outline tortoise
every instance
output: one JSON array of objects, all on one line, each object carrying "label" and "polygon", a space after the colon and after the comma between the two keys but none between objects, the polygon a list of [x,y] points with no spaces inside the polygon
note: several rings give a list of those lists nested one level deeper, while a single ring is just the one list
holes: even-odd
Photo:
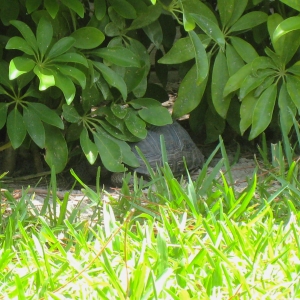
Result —
[{"label": "tortoise", "polygon": [[[132,151],[136,156],[140,164],[140,166],[136,168],[132,168],[128,167],[129,170],[136,172],[138,176],[143,176],[143,178],[149,178],[149,173],[145,164],[141,157],[137,154],[136,146],[141,150],[147,161],[154,170],[158,167],[163,166],[160,141],[160,135],[164,136],[166,151],[167,153],[168,163],[175,177],[178,177],[186,173],[186,169],[184,163],[185,158],[187,169],[191,172],[198,170],[203,165],[204,157],[187,132],[178,122],[174,121],[172,124],[161,126],[153,126],[149,128],[148,133],[145,139],[134,143],[129,143]],[[122,184],[123,173],[114,173],[111,177],[111,183],[117,186]]]}]

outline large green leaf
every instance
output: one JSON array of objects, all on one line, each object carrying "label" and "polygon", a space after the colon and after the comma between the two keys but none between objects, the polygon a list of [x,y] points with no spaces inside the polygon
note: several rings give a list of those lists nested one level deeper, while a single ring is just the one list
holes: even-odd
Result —
[{"label": "large green leaf", "polygon": [[29,107],[37,113],[41,120],[46,123],[52,125],[61,129],[64,129],[64,125],[63,122],[56,112],[49,108],[45,105],[40,103],[30,102],[27,103],[28,107]]},{"label": "large green leaf", "polygon": [[173,118],[176,119],[184,115],[185,114],[189,113],[198,106],[201,101],[204,92],[206,87],[207,77],[199,86],[195,80],[197,73],[196,65],[194,65],[188,72],[183,79],[179,87],[178,96],[174,104],[173,111]]},{"label": "large green leaf", "polygon": [[12,80],[18,77],[23,74],[30,72],[34,67],[35,66],[35,62],[32,59],[24,57],[16,57],[10,61],[9,68],[9,79]]},{"label": "large green leaf", "polygon": [[15,149],[19,147],[23,142],[26,136],[26,127],[25,127],[21,113],[18,110],[17,106],[15,106],[12,111],[8,114],[7,119],[6,126],[7,124],[7,132],[8,136],[13,148]]},{"label": "large green leaf", "polygon": [[30,107],[25,107],[23,110],[23,121],[27,130],[27,131],[32,139],[40,148],[44,148],[45,146],[45,131],[44,126],[38,114],[29,106]]},{"label": "large green leaf", "polygon": [[84,17],[84,7],[82,2],[78,0],[60,0],[63,4],[75,12],[82,18]]},{"label": "large green leaf", "polygon": [[117,88],[121,93],[124,100],[126,100],[127,96],[127,87],[122,77],[111,69],[102,63],[93,61],[93,65],[101,72],[105,80],[112,86]]},{"label": "large green leaf", "polygon": [[93,133],[94,140],[99,153],[103,164],[106,168],[107,169],[112,172],[123,172],[125,169],[123,165],[121,164],[122,154],[119,145],[111,139],[108,136],[105,132],[101,127],[97,126],[96,129]]},{"label": "large green leaf", "polygon": [[140,60],[138,56],[130,50],[124,47],[118,46],[114,46],[116,47],[110,47],[100,48],[91,52],[92,55],[95,55],[101,57],[107,61],[116,65],[126,67],[140,67]]},{"label": "large green leaf", "polygon": [[300,2],[297,0],[279,0],[282,2],[299,11],[300,11]]},{"label": "large green leaf", "polygon": [[67,144],[61,131],[61,130],[55,127],[45,124],[44,123],[45,130],[45,134],[46,138],[45,143],[45,160],[48,165],[51,168],[53,165],[55,168],[55,173],[59,173],[63,171],[67,163],[68,159],[68,149]]},{"label": "large green leaf", "polygon": [[196,83],[199,85],[202,83],[207,76],[208,75],[209,67],[207,55],[204,47],[200,39],[197,34],[193,31],[189,31],[189,35],[192,41],[192,43],[195,54],[196,65],[197,71]]},{"label": "large green leaf", "polygon": [[130,110],[126,116],[125,118],[125,122],[126,126],[131,133],[141,139],[143,139],[147,136],[146,123],[132,111]]},{"label": "large green leaf", "polygon": [[198,26],[210,37],[223,49],[225,46],[225,39],[224,35],[218,26],[218,25],[213,22],[208,18],[202,15],[192,14],[191,14]]},{"label": "large green leaf", "polygon": [[235,2],[237,1],[233,0],[218,0],[217,3],[222,25],[223,25],[224,28],[228,23],[231,18],[234,11]]},{"label": "large green leaf", "polygon": [[54,74],[55,82],[55,86],[57,86],[63,93],[67,104],[71,104],[74,98],[76,93],[76,89],[74,84],[70,78],[66,76],[59,72],[57,72]]},{"label": "large green leaf", "polygon": [[83,151],[86,157],[90,164],[94,164],[97,158],[98,154],[98,149],[94,143],[91,140],[89,136],[88,132],[86,128],[83,128],[80,135],[80,144]]},{"label": "large green leaf", "polygon": [[259,11],[252,11],[254,12],[250,12],[244,15],[230,28],[229,32],[242,31],[250,29],[263,23],[267,21],[268,16],[265,12]]},{"label": "large green leaf", "polygon": [[19,50],[29,55],[33,55],[35,54],[33,49],[32,48],[25,39],[22,38],[17,36],[13,36],[15,37],[10,38],[5,47],[7,49],[14,49]]},{"label": "large green leaf", "polygon": [[250,63],[251,62],[257,57],[258,57],[258,54],[252,45],[244,40],[238,37],[230,37],[230,40],[233,46],[237,52],[246,63]]},{"label": "large green leaf", "polygon": [[64,119],[71,123],[78,123],[82,118],[78,113],[74,106],[65,104],[64,103],[62,107],[63,111],[63,115]]},{"label": "large green leaf", "polygon": [[255,97],[253,92],[251,93],[249,93],[242,101],[240,108],[240,119],[241,117],[240,123],[240,127],[241,135],[243,135],[246,130],[251,126],[252,122],[252,118],[254,109],[258,98]]},{"label": "large green leaf", "polygon": [[291,128],[293,125],[293,118],[295,115],[297,111],[297,109],[289,94],[287,90],[286,84],[287,83],[283,82],[279,92],[278,103],[280,110],[280,119],[281,129],[287,134],[289,133]]},{"label": "large green leaf", "polygon": [[215,109],[220,116],[225,119],[230,103],[230,99],[228,96],[227,98],[223,96],[223,94],[224,88],[229,78],[227,63],[227,61],[224,53],[220,50],[217,55],[214,64],[212,74],[211,92],[212,100]]},{"label": "large green leaf", "polygon": [[53,34],[53,28],[51,24],[47,19],[42,17],[39,22],[37,28],[36,37],[39,50],[41,57],[42,59],[49,47],[52,40]]},{"label": "large green leaf", "polygon": [[51,47],[51,48],[47,56],[48,59],[51,59],[59,56],[68,51],[74,44],[76,40],[72,37],[64,37],[60,39]]},{"label": "large green leaf", "polygon": [[252,121],[252,125],[249,137],[250,141],[251,140],[258,136],[260,134],[267,128],[271,121],[276,100],[277,92],[277,84],[273,84],[265,90],[258,99],[253,112]]},{"label": "large green leaf", "polygon": [[0,129],[2,129],[6,122],[7,117],[8,105],[5,103],[1,102],[0,105]]},{"label": "large green leaf", "polygon": [[296,17],[291,17],[281,22],[276,28],[273,34],[273,41],[276,42],[277,42],[278,39],[288,33],[288,32],[300,29],[300,17],[298,16],[294,16]]},{"label": "large green leaf", "polygon": [[94,27],[90,27],[86,26],[87,27],[82,27],[77,30],[70,35],[75,39],[74,47],[81,49],[92,49],[98,47],[104,41],[105,37],[103,33],[98,29]]},{"label": "large green leaf", "polygon": [[286,78],[286,85],[288,93],[298,110],[299,114],[300,112],[300,96],[299,98],[300,92],[300,82],[299,77],[298,77],[291,75],[287,75]]},{"label": "large green leaf", "polygon": [[112,2],[112,6],[117,13],[121,16],[126,19],[135,19],[137,16],[135,8],[129,3],[125,0],[113,0]]},{"label": "large green leaf", "polygon": [[74,81],[75,83],[80,84],[81,88],[84,89],[85,89],[86,83],[86,77],[84,73],[80,70],[77,68],[71,66],[61,65],[56,64],[55,67],[56,65],[57,70],[61,72],[64,75],[68,77]]}]

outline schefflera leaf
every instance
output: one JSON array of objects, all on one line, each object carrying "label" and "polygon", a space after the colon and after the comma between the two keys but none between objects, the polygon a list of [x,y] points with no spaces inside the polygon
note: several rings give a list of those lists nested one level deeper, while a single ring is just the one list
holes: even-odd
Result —
[{"label": "schefflera leaf", "polygon": [[97,158],[98,154],[98,149],[95,144],[90,138],[88,132],[86,128],[83,128],[81,133],[80,136],[80,144],[83,151],[86,157],[90,164],[94,164]]},{"label": "schefflera leaf", "polygon": [[104,41],[105,37],[103,33],[98,29],[94,27],[82,27],[77,30],[70,35],[75,39],[74,47],[81,49],[92,49],[98,47]]}]

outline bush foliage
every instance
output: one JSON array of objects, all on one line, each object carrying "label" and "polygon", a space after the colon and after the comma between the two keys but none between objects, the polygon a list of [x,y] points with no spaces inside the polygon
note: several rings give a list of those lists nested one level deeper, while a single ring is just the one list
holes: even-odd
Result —
[{"label": "bush foliage", "polygon": [[[299,97],[300,75],[299,47],[300,5],[294,0],[271,1],[267,0],[227,0],[211,1],[189,0],[96,0],[92,1],[82,0],[19,0],[4,1],[0,0],[1,38],[0,59],[0,127],[14,149],[33,143],[45,150],[45,161],[59,173],[65,168],[72,149],[79,145],[89,162],[93,164],[99,155],[105,167],[110,171],[119,172],[124,170],[124,165],[137,166],[137,161],[128,144],[146,138],[148,126],[161,126],[171,123],[173,119],[190,112],[190,126],[194,131],[206,130],[206,142],[215,142],[229,124],[237,133],[253,139],[262,133],[271,124],[278,124],[285,133],[289,132],[300,107]],[[172,117],[160,102],[167,100],[165,90],[170,69],[177,70],[182,78]],[[154,69],[162,85],[149,84],[149,72]]]}]

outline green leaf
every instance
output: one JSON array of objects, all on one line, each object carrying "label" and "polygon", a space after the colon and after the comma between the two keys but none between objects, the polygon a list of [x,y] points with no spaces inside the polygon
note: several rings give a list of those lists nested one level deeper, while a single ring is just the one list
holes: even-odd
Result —
[{"label": "green leaf", "polygon": [[246,8],[248,3],[248,0],[238,0],[240,1],[235,1],[234,8],[231,18],[228,23],[228,27],[232,26],[234,24],[239,20]]},{"label": "green leaf", "polygon": [[5,103],[1,102],[0,105],[0,128],[1,130],[4,126],[6,122],[7,117],[8,105]]},{"label": "green leaf", "polygon": [[[9,26],[11,20],[15,20],[18,19],[19,14],[20,10],[20,4],[18,0],[12,0],[8,1],[2,0],[0,5],[1,5],[0,13],[0,17],[2,22],[5,26]],[[22,6],[23,8],[23,3]]]},{"label": "green leaf", "polygon": [[139,161],[136,156],[131,150],[131,147],[124,141],[122,141],[115,139],[112,140],[116,143],[117,143],[121,151],[121,157],[123,162],[127,165],[135,168],[139,166],[140,165]]},{"label": "green leaf", "polygon": [[242,39],[238,37],[230,37],[230,42],[231,40],[232,45],[236,51],[245,62],[248,63],[252,62],[257,56],[258,58],[258,54],[251,44]]},{"label": "green leaf", "polygon": [[55,85],[55,79],[53,73],[48,70],[46,70],[37,65],[36,65],[33,70],[35,74],[39,77],[40,82],[39,86],[39,90],[41,91],[45,90],[50,87]]},{"label": "green leaf", "polygon": [[45,160],[48,165],[51,168],[53,165],[55,168],[55,173],[59,173],[63,171],[67,163],[68,159],[68,149],[67,144],[60,129],[57,128],[46,124],[44,124],[45,130],[45,134],[46,138],[45,143]]},{"label": "green leaf", "polygon": [[83,151],[86,157],[90,164],[94,164],[97,158],[98,154],[98,150],[95,144],[90,140],[88,132],[86,128],[83,128],[80,135],[80,144]]},{"label": "green leaf", "polygon": [[141,139],[143,139],[147,136],[146,123],[140,118],[131,110],[126,114],[125,121],[126,126],[131,133],[137,137]]},{"label": "green leaf", "polygon": [[71,37],[75,38],[75,42],[73,46],[80,49],[90,49],[98,47],[104,41],[105,37],[103,33],[98,29],[94,27],[86,27],[88,26],[80,28],[71,34]]},{"label": "green leaf", "polygon": [[289,133],[291,128],[293,125],[293,117],[296,115],[297,109],[289,94],[287,90],[287,87],[285,82],[283,82],[279,92],[278,103],[280,110],[280,120],[281,128],[285,134]]},{"label": "green leaf", "polygon": [[204,47],[200,39],[197,34],[193,31],[189,31],[189,35],[192,41],[193,47],[195,54],[196,65],[197,71],[196,83],[199,85],[202,83],[207,76],[208,75],[209,67],[207,55]]},{"label": "green leaf", "polygon": [[91,52],[91,54],[97,56],[101,57],[107,61],[116,65],[126,67],[140,67],[140,60],[138,56],[130,50],[121,46],[116,46],[114,47],[109,47],[101,48]]},{"label": "green leaf", "polygon": [[[51,48],[47,56],[47,59],[51,59],[56,58],[69,50],[74,44],[76,40],[72,37],[63,37],[54,44]],[[69,53],[65,55],[67,56],[69,54],[77,54],[75,53]],[[77,55],[79,55],[78,53]]]},{"label": "green leaf", "polygon": [[44,0],[44,5],[47,11],[52,18],[52,19],[56,19],[55,18],[59,10],[59,5],[57,1],[49,0]]},{"label": "green leaf", "polygon": [[115,116],[121,119],[124,119],[128,112],[128,110],[126,106],[120,105],[113,103],[111,106],[111,110]]},{"label": "green leaf", "polygon": [[63,93],[67,104],[71,104],[74,98],[76,93],[76,89],[74,84],[70,78],[66,76],[59,72],[57,72],[54,74],[55,82],[55,86],[57,86]]},{"label": "green leaf", "polygon": [[81,55],[77,53],[66,53],[52,59],[52,62],[72,63],[76,63],[86,66],[84,67],[88,67],[88,63],[86,58]]},{"label": "green leaf", "polygon": [[224,88],[223,95],[223,97],[225,97],[231,93],[239,89],[242,83],[246,77],[250,74],[252,70],[252,66],[251,64],[247,64],[241,68],[233,75],[229,78]]},{"label": "green leaf", "polygon": [[112,37],[116,37],[121,35],[121,31],[120,29],[115,23],[111,22],[109,23],[105,26],[105,27],[104,31],[106,36]]},{"label": "green leaf", "polygon": [[277,90],[277,84],[273,84],[265,90],[258,99],[253,112],[252,123],[252,125],[249,137],[250,141],[256,137],[260,134],[267,128],[271,121],[276,100]]},{"label": "green leaf", "polygon": [[213,111],[209,107],[206,112],[205,117],[206,137],[205,143],[209,143],[214,142],[218,140],[220,135],[222,134],[225,128],[225,120],[214,111]]},{"label": "green leaf", "polygon": [[226,47],[226,54],[227,64],[229,76],[231,76],[235,74],[238,70],[242,68],[245,64],[243,60],[233,47],[229,44],[227,44]]},{"label": "green leaf", "polygon": [[142,28],[150,40],[155,46],[158,50],[159,49],[162,43],[163,39],[163,32],[159,21],[157,20],[155,20],[155,21],[148,25]]},{"label": "green leaf", "polygon": [[29,55],[33,55],[35,54],[33,49],[32,48],[23,38],[17,36],[13,36],[15,37],[10,38],[5,47],[5,49],[14,49],[19,50]]},{"label": "green leaf", "polygon": [[133,30],[145,27],[153,22],[158,19],[161,14],[162,8],[160,5],[149,5],[146,10],[139,14],[138,14],[137,18],[135,18],[131,24],[131,26],[126,30]]},{"label": "green leaf", "polygon": [[208,18],[204,16],[195,14],[191,14],[198,26],[210,37],[219,45],[222,50],[225,46],[225,39],[224,35],[218,26],[218,25],[213,22]]},{"label": "green leaf", "polygon": [[234,9],[236,0],[218,0],[217,3],[222,25],[223,25],[224,28],[228,23],[232,16]]},{"label": "green leaf", "polygon": [[75,12],[82,18],[84,17],[84,8],[83,3],[78,0],[61,0],[62,3],[69,8]]},{"label": "green leaf", "polygon": [[35,62],[31,59],[24,57],[16,57],[10,61],[9,68],[9,79],[12,80],[16,78],[25,73],[27,73],[31,71],[34,67],[35,66]]},{"label": "green leaf", "polygon": [[106,13],[106,0],[94,0],[94,3],[95,15],[97,19],[97,20],[101,21],[105,15]]},{"label": "green leaf", "polygon": [[23,142],[26,136],[26,127],[25,127],[21,113],[18,110],[17,106],[15,106],[12,111],[8,114],[6,123],[7,127],[7,132],[8,136],[13,148],[15,149],[19,147]]},{"label": "green leaf", "polygon": [[52,25],[46,18],[42,17],[39,22],[37,28],[37,42],[39,50],[40,50],[41,58],[43,58],[45,54],[49,47],[52,40],[53,34],[53,30]]},{"label": "green leaf", "polygon": [[93,61],[93,65],[101,72],[105,80],[112,86],[117,88],[121,93],[124,100],[127,98],[127,87],[122,77],[111,69],[102,63]]},{"label": "green leaf", "polygon": [[95,143],[101,158],[103,164],[106,168],[107,169],[112,172],[122,172],[125,170],[123,165],[121,163],[122,154],[119,145],[111,139],[108,136],[103,129],[98,126],[96,128],[96,132],[93,132],[93,135]]},{"label": "green leaf", "polygon": [[112,6],[117,13],[121,16],[126,19],[136,19],[137,16],[135,8],[129,3],[127,1],[123,0],[113,0],[112,5]]},{"label": "green leaf", "polygon": [[42,0],[27,0],[26,3],[26,7],[28,14],[30,14],[38,8],[41,4]]},{"label": "green leaf", "polygon": [[240,127],[241,135],[243,135],[245,131],[249,128],[252,123],[252,118],[254,109],[258,98],[254,97],[253,92],[251,93],[249,93],[242,101],[240,108],[240,119],[241,117],[240,123]]},{"label": "green leaf", "polygon": [[85,89],[86,83],[86,77],[84,73],[77,68],[71,66],[61,65],[55,65],[56,68],[64,75],[68,77],[74,81],[75,83],[79,83],[82,89]]},{"label": "green leaf", "polygon": [[176,119],[190,112],[198,106],[201,101],[204,92],[206,87],[208,76],[199,86],[195,80],[197,73],[196,65],[194,65],[188,72],[185,76],[180,84],[179,88],[178,95],[174,104],[173,111],[173,118]]},{"label": "green leaf", "polygon": [[295,17],[291,17],[281,22],[276,28],[273,34],[273,39],[272,37],[273,42],[277,42],[278,39],[288,33],[288,32],[300,29],[300,17],[298,16],[293,16]]},{"label": "green leaf", "polygon": [[77,123],[82,120],[82,118],[78,113],[74,106],[71,105],[63,104],[62,108],[63,110],[63,116],[65,120],[71,123]]},{"label": "green leaf", "polygon": [[252,11],[254,12],[250,12],[244,15],[230,28],[229,33],[237,31],[240,31],[250,29],[259,25],[267,21],[268,17],[269,16],[265,13],[261,11]]},{"label": "green leaf", "polygon": [[289,6],[295,9],[296,10],[300,11],[300,4],[298,0],[280,0],[280,1]]},{"label": "green leaf", "polygon": [[128,103],[136,109],[140,109],[138,111],[139,116],[145,121],[150,124],[157,126],[161,126],[169,124],[172,124],[172,119],[170,114],[166,108],[162,106],[160,102],[154,99],[148,98],[142,98],[138,99],[132,100]]},{"label": "green leaf", "polygon": [[29,26],[25,23],[21,21],[16,20],[12,20],[10,23],[14,26],[19,30],[23,37],[36,54],[38,53],[38,45],[35,36]]},{"label": "green leaf", "polygon": [[276,13],[269,15],[267,23],[269,35],[271,39],[272,44],[275,50],[278,54],[282,53],[282,50],[284,45],[284,41],[285,39],[283,38],[279,39],[276,43],[273,39],[273,35],[276,28],[283,20],[283,18],[280,14]]},{"label": "green leaf", "polygon": [[299,95],[300,91],[300,82],[299,77],[298,77],[291,75],[287,75],[286,78],[286,85],[288,93],[298,110],[298,113],[300,113],[300,99]]},{"label": "green leaf", "polygon": [[63,122],[56,112],[49,108],[45,105],[40,103],[30,102],[27,103],[27,104],[30,109],[34,110],[37,115],[39,116],[42,121],[48,124],[52,125],[61,129],[64,129],[64,125]]},{"label": "green leaf", "polygon": [[227,61],[224,53],[220,50],[219,50],[214,63],[212,74],[211,92],[212,100],[215,109],[220,116],[225,119],[230,103],[230,99],[228,96],[227,98],[223,97],[223,94],[225,86],[229,78],[228,70],[227,65]]},{"label": "green leaf", "polygon": [[1,84],[10,89],[13,89],[12,84],[12,83],[9,79],[9,67],[8,63],[4,60],[0,60],[0,84]]},{"label": "green leaf", "polygon": [[188,12],[184,10],[183,13],[183,20],[184,30],[187,32],[194,30],[196,25],[195,22]]},{"label": "green leaf", "polygon": [[38,146],[41,148],[45,148],[45,131],[44,126],[38,114],[37,114],[30,106],[23,109],[23,121],[27,130],[27,131],[32,139],[36,144]]}]

